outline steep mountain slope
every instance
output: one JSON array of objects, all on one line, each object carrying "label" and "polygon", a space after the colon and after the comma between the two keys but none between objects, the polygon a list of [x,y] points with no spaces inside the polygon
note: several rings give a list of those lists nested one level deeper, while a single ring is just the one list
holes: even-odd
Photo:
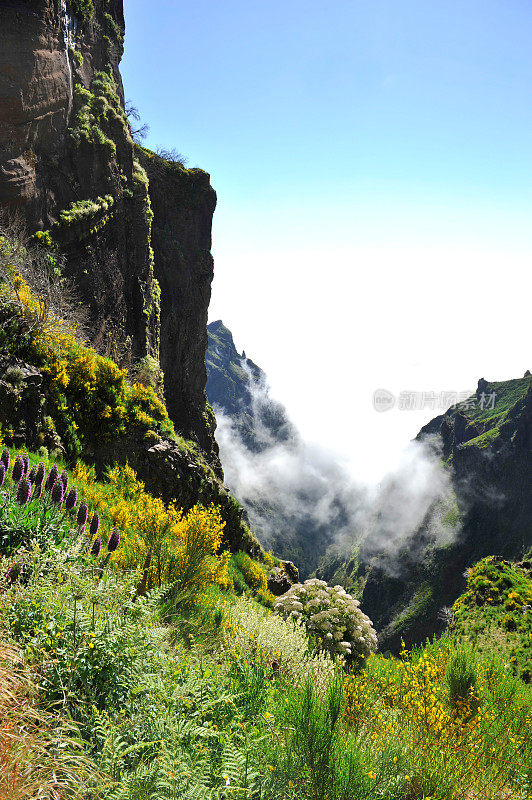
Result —
[{"label": "steep mountain slope", "polygon": [[290,420],[284,407],[270,396],[265,373],[244,354],[237,353],[231,332],[219,320],[208,325],[209,344],[206,359],[208,377],[207,392],[209,401],[214,406],[218,422],[217,437],[226,480],[232,491],[246,509],[254,531],[263,545],[270,547],[282,558],[293,560],[298,566],[302,577],[307,577],[336,535],[350,524],[350,516],[347,506],[346,488],[348,482],[342,468],[330,454],[302,440],[297,430]]},{"label": "steep mountain slope", "polygon": [[[448,472],[450,484],[445,501],[434,508],[412,538],[401,547],[392,564],[377,555],[368,562],[358,556],[364,551],[364,541],[353,539],[353,552],[348,555],[329,552],[320,565],[318,574],[328,580],[339,580],[359,586],[364,607],[380,632],[381,647],[397,650],[402,636],[407,643],[419,642],[442,628],[437,614],[442,607],[452,605],[465,586],[464,571],[481,558],[491,555],[507,558],[520,558],[532,543],[532,379],[528,371],[523,378],[504,382],[479,381],[476,393],[463,404],[453,407],[424,427],[417,438],[427,443],[442,459],[442,465]],[[449,526],[450,536],[443,544],[431,537],[435,518],[444,527]]]},{"label": "steep mountain slope", "polygon": [[49,236],[64,258],[64,273],[76,280],[82,300],[90,307],[92,334],[95,345],[127,366],[149,355],[166,372],[165,391],[169,412],[180,434],[201,444],[215,470],[221,475],[212,433],[213,421],[205,413],[205,329],[212,277],[211,222],[217,198],[206,173],[197,169],[187,170],[135,147],[125,110],[119,64],[123,50],[124,21],[122,0],[5,0],[0,7],[0,205],[21,215],[29,233]]},{"label": "steep mountain slope", "polygon": [[206,355],[207,381],[206,389],[209,402],[230,417],[235,429],[247,448],[254,452],[260,452],[271,445],[286,442],[297,435],[283,405],[269,396],[266,373],[244,354],[239,354],[235,348],[232,332],[219,320],[208,324],[208,349]]}]

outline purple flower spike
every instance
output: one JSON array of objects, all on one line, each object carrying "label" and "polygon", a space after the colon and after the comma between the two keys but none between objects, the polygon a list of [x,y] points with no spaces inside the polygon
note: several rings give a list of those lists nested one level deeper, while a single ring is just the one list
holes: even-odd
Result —
[{"label": "purple flower spike", "polygon": [[100,554],[102,543],[100,535],[99,534],[93,542],[92,545],[90,552],[90,554],[96,557]]},{"label": "purple flower spike", "polygon": [[45,491],[51,491],[59,476],[59,472],[57,467],[54,463],[48,475],[45,485]]},{"label": "purple flower spike", "polygon": [[30,499],[31,491],[31,485],[27,478],[21,478],[18,485],[16,494],[16,498],[17,502],[21,505],[26,505]]},{"label": "purple flower spike", "polygon": [[43,482],[41,481],[40,483],[36,483],[35,486],[33,493],[33,499],[40,499],[42,495],[43,491]]},{"label": "purple flower spike", "polygon": [[27,475],[29,482],[33,485],[34,485],[36,481],[37,471],[37,466],[33,465],[30,470],[28,476]]},{"label": "purple flower spike", "polygon": [[35,482],[36,484],[43,483],[43,482],[45,478],[45,467],[43,463],[42,462],[38,465],[37,469]]},{"label": "purple flower spike", "polygon": [[25,453],[22,457],[22,459],[24,467],[24,476],[27,476],[29,472],[30,467],[29,456]]},{"label": "purple flower spike", "polygon": [[10,463],[10,455],[9,451],[5,446],[2,451],[2,453],[0,457],[0,461],[4,464],[5,468],[5,472],[7,473]]},{"label": "purple flower spike", "polygon": [[4,462],[0,460],[0,488],[4,483],[6,473],[6,469],[5,464]]},{"label": "purple flower spike", "polygon": [[120,535],[118,530],[116,527],[112,530],[107,546],[108,552],[112,552],[116,550],[120,542]]},{"label": "purple flower spike", "polygon": [[94,512],[91,520],[90,527],[90,535],[92,539],[95,536],[99,530],[100,520],[98,512]]},{"label": "purple flower spike", "polygon": [[64,492],[65,494],[68,486],[69,479],[68,474],[65,469],[61,474],[60,479],[63,485]]},{"label": "purple flower spike", "polygon": [[15,483],[18,483],[24,474],[24,463],[21,457],[18,455],[14,462],[12,474],[12,478]]},{"label": "purple flower spike", "polygon": [[51,492],[51,500],[59,506],[61,506],[63,502],[63,486],[62,482],[58,480],[54,485]]},{"label": "purple flower spike", "polygon": [[82,502],[79,506],[76,518],[76,522],[79,527],[84,529],[88,518],[88,507],[86,502]]},{"label": "purple flower spike", "polygon": [[66,496],[65,507],[67,511],[71,511],[76,504],[77,500],[77,491],[75,487],[72,487]]}]

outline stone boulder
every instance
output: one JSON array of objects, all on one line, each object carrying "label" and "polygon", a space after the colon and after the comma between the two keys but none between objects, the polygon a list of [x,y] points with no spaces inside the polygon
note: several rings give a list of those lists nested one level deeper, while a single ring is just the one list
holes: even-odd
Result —
[{"label": "stone boulder", "polygon": [[293,584],[299,582],[299,572],[296,566],[290,561],[281,561],[280,566],[273,568],[269,574],[267,588],[276,597],[280,596],[289,590]]}]

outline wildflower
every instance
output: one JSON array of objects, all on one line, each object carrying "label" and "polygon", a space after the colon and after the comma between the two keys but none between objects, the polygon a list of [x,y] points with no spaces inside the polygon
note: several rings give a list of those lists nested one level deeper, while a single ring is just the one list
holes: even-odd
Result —
[{"label": "wildflower", "polygon": [[45,474],[46,472],[44,464],[40,462],[37,468],[37,470],[35,479],[35,483],[43,483],[45,478]]},{"label": "wildflower", "polygon": [[59,506],[61,506],[63,502],[63,485],[61,481],[57,480],[54,485],[51,491],[51,500]]},{"label": "wildflower", "polygon": [[18,484],[16,495],[17,502],[21,505],[26,505],[30,499],[31,491],[31,486],[29,481],[25,478],[21,478]]},{"label": "wildflower", "polygon": [[45,491],[51,491],[56,481],[59,476],[59,472],[57,466],[54,464],[51,469],[46,480],[45,487]]},{"label": "wildflower", "polygon": [[371,771],[367,773],[369,778],[373,780],[377,779],[375,778],[377,777],[375,772]]},{"label": "wildflower", "polygon": [[96,557],[100,554],[102,543],[100,535],[99,534],[93,542],[92,545],[90,552],[90,554]]},{"label": "wildflower", "polygon": [[90,642],[89,645],[89,649],[94,649],[95,646],[93,642]]},{"label": "wildflower", "polygon": [[95,511],[92,517],[90,525],[90,535],[92,539],[97,533],[99,529],[100,521],[99,514]]},{"label": "wildflower", "polygon": [[120,535],[118,530],[116,527],[112,530],[107,546],[107,551],[112,552],[116,550],[120,542]]},{"label": "wildflower", "polygon": [[76,504],[77,500],[77,490],[73,485],[66,496],[65,505],[66,510],[71,511]]},{"label": "wildflower", "polygon": [[86,502],[82,502],[79,507],[76,518],[76,522],[79,527],[83,529],[86,524],[88,516],[88,507]]},{"label": "wildflower", "polygon": [[0,457],[0,461],[4,464],[6,474],[8,470],[10,463],[10,455],[9,451],[5,446],[2,451],[2,453]]},{"label": "wildflower", "polygon": [[12,478],[15,483],[18,483],[24,474],[24,463],[21,456],[17,456],[13,465]]},{"label": "wildflower", "polygon": [[3,484],[5,479],[6,469],[5,464],[4,462],[0,460],[0,488]]},{"label": "wildflower", "polygon": [[68,486],[69,479],[68,474],[64,469],[60,476],[60,481],[62,482],[64,491],[65,493]]}]

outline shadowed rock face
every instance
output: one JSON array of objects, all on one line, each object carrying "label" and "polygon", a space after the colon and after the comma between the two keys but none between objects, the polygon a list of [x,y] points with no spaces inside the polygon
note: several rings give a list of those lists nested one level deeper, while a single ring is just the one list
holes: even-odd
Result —
[{"label": "shadowed rock face", "polygon": [[0,201],[34,206],[37,194],[36,177],[36,149],[54,152],[65,135],[70,95],[68,73],[64,52],[59,51],[59,23],[53,19],[52,9],[45,6],[39,8],[30,3],[6,2],[0,9]]},{"label": "shadowed rock face", "polygon": [[[0,202],[23,205],[26,209],[28,221],[36,226],[48,222],[43,195],[50,191],[43,179],[42,159],[64,157],[66,149],[66,134],[73,103],[73,85],[76,80],[88,86],[97,70],[111,63],[121,95],[122,90],[118,67],[122,52],[122,44],[115,40],[109,49],[103,42],[102,29],[96,24],[103,13],[103,0],[97,0],[95,18],[79,27],[84,39],[75,42],[83,56],[83,65],[78,68],[67,55],[65,18],[77,25],[76,19],[66,2],[64,16],[60,0],[3,0],[0,9]],[[112,0],[104,8],[123,29],[123,10],[121,0]]]},{"label": "shadowed rock face", "polygon": [[156,254],[155,273],[161,289],[161,331],[160,362],[164,372],[167,407],[171,418],[178,421],[177,427],[186,435],[196,432],[200,446],[217,460],[218,448],[210,430],[205,428],[205,386],[207,378],[205,367],[205,352],[207,348],[207,317],[213,274],[213,259],[210,251],[212,219],[216,204],[216,194],[209,182],[209,175],[200,169],[185,169],[178,163],[169,162],[148,151],[138,148],[139,158],[149,177],[149,191],[153,213],[152,244]]},{"label": "shadowed rock face", "polygon": [[[65,273],[76,280],[83,303],[90,307],[93,341],[101,351],[120,360],[126,366],[147,355],[161,359],[166,376],[165,390],[168,409],[177,429],[184,437],[195,439],[212,459],[213,466],[220,472],[213,435],[214,420],[205,413],[205,376],[206,322],[212,276],[211,226],[216,197],[207,174],[199,170],[185,170],[136,151],[123,110],[124,96],[119,70],[124,24],[122,0],[94,0],[94,16],[76,19],[70,0],[3,0],[0,6],[0,206],[19,213],[31,234],[38,230],[49,230],[65,260]],[[111,196],[112,203],[101,203],[90,216],[62,214],[85,201],[94,202]],[[115,97],[110,99],[101,85],[101,70],[108,73]],[[92,102],[88,133],[82,118],[87,98]],[[150,178],[149,196],[146,179],[136,164],[137,157],[144,161]],[[152,236],[152,215],[149,198],[155,213]]]}]

